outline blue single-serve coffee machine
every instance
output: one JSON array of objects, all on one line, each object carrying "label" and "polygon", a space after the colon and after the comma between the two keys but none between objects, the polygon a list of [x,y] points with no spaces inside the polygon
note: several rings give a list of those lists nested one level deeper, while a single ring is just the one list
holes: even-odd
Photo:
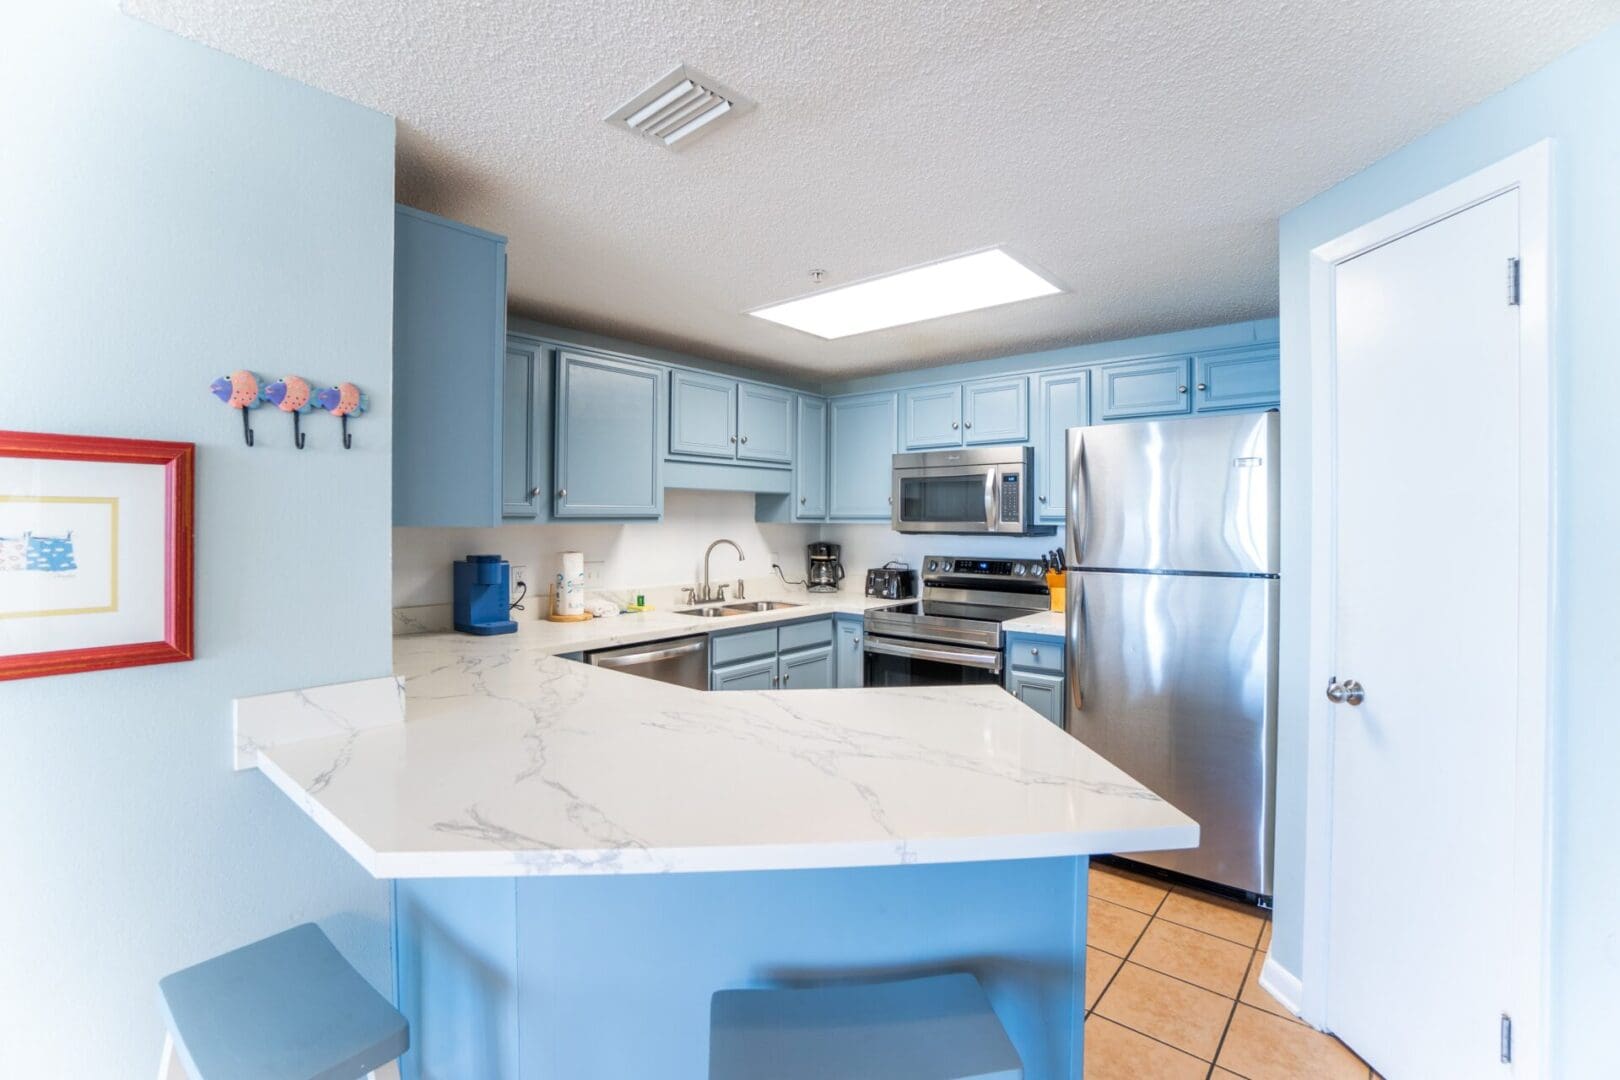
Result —
[{"label": "blue single-serve coffee machine", "polygon": [[517,632],[517,623],[510,618],[510,566],[500,555],[471,555],[454,564],[453,624],[456,631],[478,635],[491,635]]}]

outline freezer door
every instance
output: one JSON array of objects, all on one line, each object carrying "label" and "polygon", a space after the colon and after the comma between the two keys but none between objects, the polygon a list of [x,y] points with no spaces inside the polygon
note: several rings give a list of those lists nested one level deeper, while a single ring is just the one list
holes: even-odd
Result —
[{"label": "freezer door", "polygon": [[1266,413],[1073,428],[1068,430],[1068,523],[1065,555],[1071,568],[1166,570],[1219,573],[1277,573],[1278,413]]},{"label": "freezer door", "polygon": [[1198,822],[1201,840],[1197,849],[1129,855],[1135,859],[1258,894],[1270,896],[1275,760],[1277,579],[1094,572],[1068,573],[1066,725],[1070,733]]}]

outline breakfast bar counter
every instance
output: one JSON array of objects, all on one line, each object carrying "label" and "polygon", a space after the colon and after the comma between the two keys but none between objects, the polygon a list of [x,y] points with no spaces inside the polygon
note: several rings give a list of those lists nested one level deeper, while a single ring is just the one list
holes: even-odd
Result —
[{"label": "breakfast bar counter", "polygon": [[390,686],[368,698],[335,686],[279,696],[299,739],[254,747],[262,771],[374,876],[394,879],[398,1001],[414,1026],[405,1075],[517,1077],[705,1077],[709,996],[717,990],[967,970],[978,975],[1032,1078],[1079,1075],[1087,861],[1089,854],[1194,846],[1199,831],[1190,819],[997,687],[701,692],[588,666],[554,655],[580,646],[538,622],[502,638],[431,634],[396,638],[401,715],[386,718]]}]

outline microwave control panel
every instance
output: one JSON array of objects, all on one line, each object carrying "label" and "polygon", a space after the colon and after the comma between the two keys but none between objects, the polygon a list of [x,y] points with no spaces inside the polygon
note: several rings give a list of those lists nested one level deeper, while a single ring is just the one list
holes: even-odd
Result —
[{"label": "microwave control panel", "polygon": [[1021,488],[1018,474],[1010,474],[1002,477],[1001,483],[999,517],[1003,523],[1018,523],[1021,519]]}]

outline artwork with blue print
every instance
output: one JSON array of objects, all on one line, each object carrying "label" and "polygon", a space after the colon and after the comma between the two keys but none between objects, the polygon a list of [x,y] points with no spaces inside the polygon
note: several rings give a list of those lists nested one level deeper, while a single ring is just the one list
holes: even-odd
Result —
[{"label": "artwork with blue print", "polygon": [[38,536],[28,533],[18,537],[0,537],[0,571],[32,571],[63,572],[77,570],[71,530],[62,536]]}]

